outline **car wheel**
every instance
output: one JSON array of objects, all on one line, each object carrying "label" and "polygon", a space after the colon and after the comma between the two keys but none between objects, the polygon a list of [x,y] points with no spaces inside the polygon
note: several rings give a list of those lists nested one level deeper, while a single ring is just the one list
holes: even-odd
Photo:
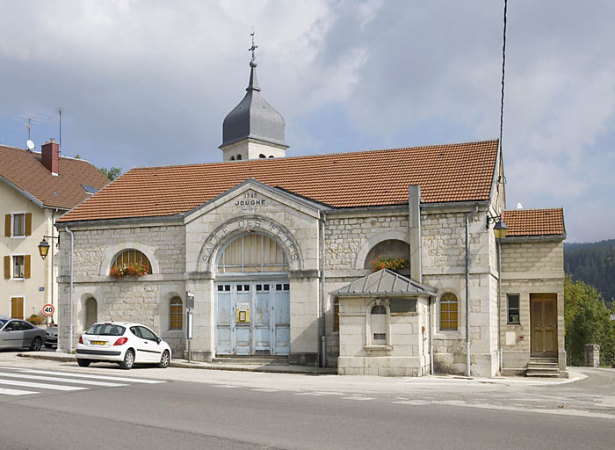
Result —
[{"label": "car wheel", "polygon": [[42,347],[42,340],[40,337],[36,337],[32,342],[29,348],[30,350],[35,351],[40,351]]},{"label": "car wheel", "polygon": [[134,363],[134,350],[130,349],[126,351],[125,356],[123,362],[120,363],[120,368],[127,370],[131,369]]},{"label": "car wheel", "polygon": [[169,366],[170,362],[170,355],[168,350],[165,350],[162,355],[161,358],[161,359],[158,365],[159,368],[166,368]]},{"label": "car wheel", "polygon": [[78,359],[77,362],[80,367],[88,367],[90,365],[91,361],[88,360]]}]

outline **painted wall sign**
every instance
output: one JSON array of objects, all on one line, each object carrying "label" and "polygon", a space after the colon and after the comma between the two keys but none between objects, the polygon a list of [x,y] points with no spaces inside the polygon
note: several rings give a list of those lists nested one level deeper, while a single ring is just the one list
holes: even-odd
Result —
[{"label": "painted wall sign", "polygon": [[217,246],[230,234],[238,230],[253,231],[257,231],[262,230],[275,237],[282,243],[286,250],[288,258],[292,261],[299,260],[299,253],[293,239],[287,231],[273,222],[262,217],[247,217],[235,219],[227,223],[209,235],[204,244],[205,247],[203,260],[208,263]]}]

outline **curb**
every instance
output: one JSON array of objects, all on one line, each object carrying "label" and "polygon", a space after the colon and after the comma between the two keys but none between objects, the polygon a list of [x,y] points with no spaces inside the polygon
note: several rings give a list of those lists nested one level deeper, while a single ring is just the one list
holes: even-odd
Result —
[{"label": "curb", "polygon": [[[337,375],[337,370],[331,369],[314,368],[310,370],[304,370],[299,365],[295,371],[281,366],[270,367],[264,366],[247,367],[243,366],[204,365],[203,363],[192,363],[177,361],[175,362],[171,361],[169,367],[194,369],[227,371],[250,372],[273,373],[289,374],[312,375],[316,376],[321,375]],[[63,362],[76,362],[76,356],[67,354],[58,355],[23,353],[17,353],[17,357]]]}]

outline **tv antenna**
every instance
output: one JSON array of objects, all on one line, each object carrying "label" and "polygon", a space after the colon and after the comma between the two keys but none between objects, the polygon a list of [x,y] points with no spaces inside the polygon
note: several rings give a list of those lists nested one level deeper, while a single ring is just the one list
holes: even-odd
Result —
[{"label": "tv antenna", "polygon": [[28,149],[33,150],[29,148],[31,144],[34,149],[34,145],[31,139],[32,125],[39,125],[45,122],[48,118],[45,116],[34,114],[28,113],[24,113],[14,118],[23,122],[28,134],[27,139],[27,143]]}]

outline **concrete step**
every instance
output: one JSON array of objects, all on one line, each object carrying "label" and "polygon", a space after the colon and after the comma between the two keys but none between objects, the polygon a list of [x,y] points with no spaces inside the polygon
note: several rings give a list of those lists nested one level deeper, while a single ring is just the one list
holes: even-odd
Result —
[{"label": "concrete step", "polygon": [[535,357],[530,359],[527,368],[526,373],[526,377],[533,377],[556,378],[560,378],[560,373],[559,366],[557,358],[543,358]]},{"label": "concrete step", "polygon": [[277,366],[288,365],[288,357],[284,356],[266,355],[253,355],[239,356],[235,355],[231,356],[220,355],[213,359],[211,363],[216,364],[239,365],[260,365],[258,366],[267,365],[279,365]]}]

